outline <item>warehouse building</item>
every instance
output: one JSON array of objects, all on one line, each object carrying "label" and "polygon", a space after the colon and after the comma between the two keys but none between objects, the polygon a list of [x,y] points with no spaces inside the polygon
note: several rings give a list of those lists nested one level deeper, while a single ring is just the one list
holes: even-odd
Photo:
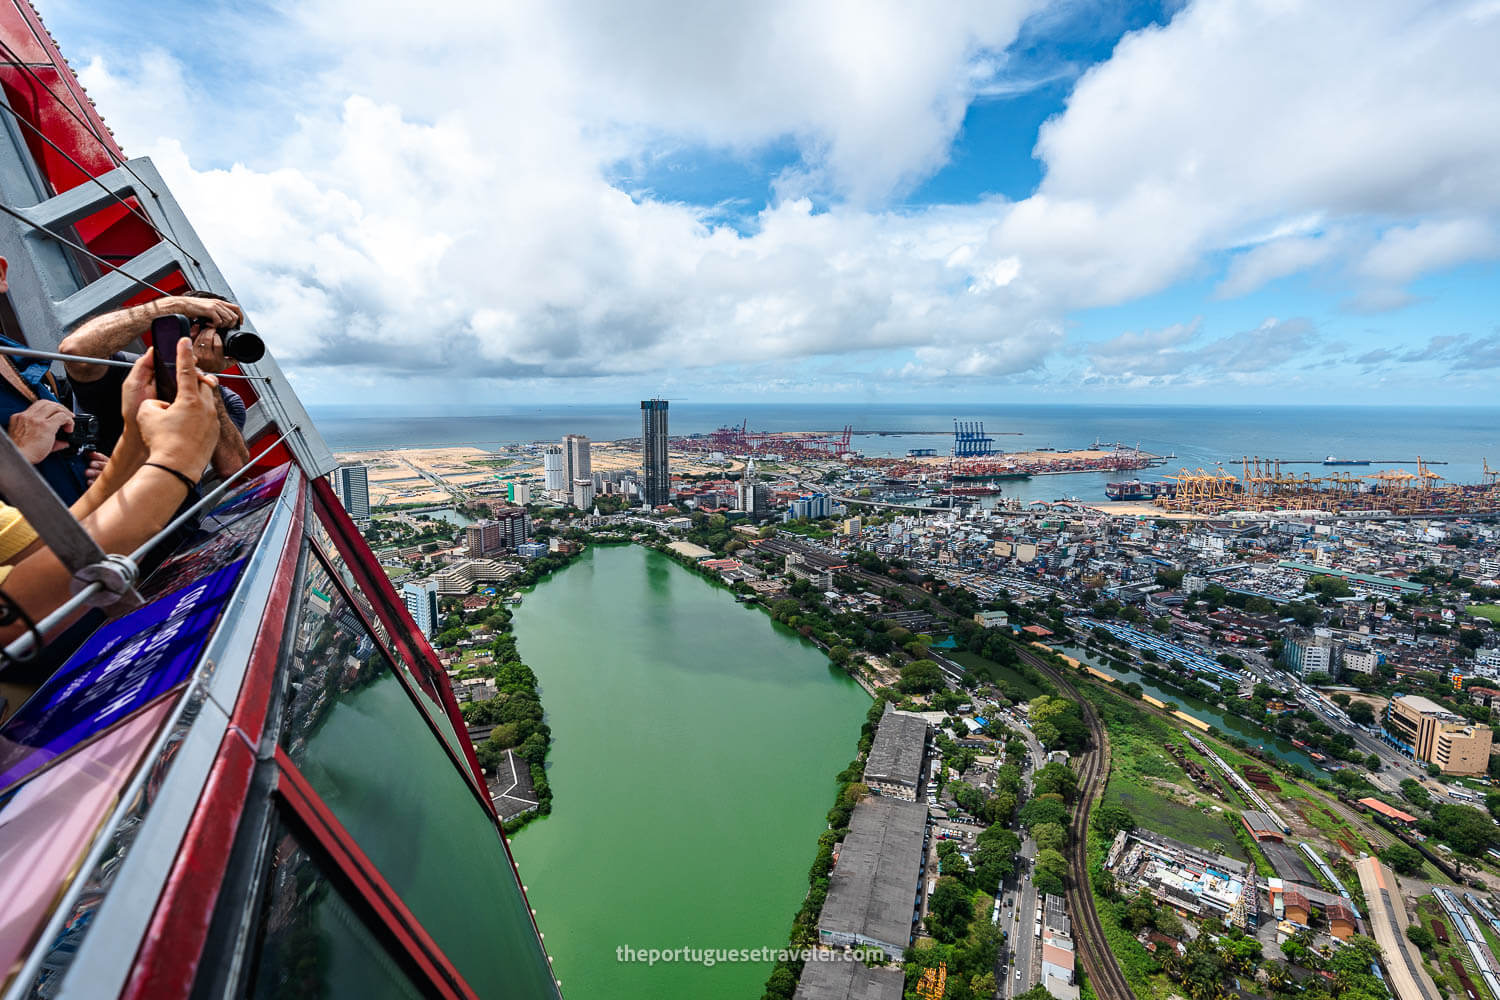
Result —
[{"label": "warehouse building", "polygon": [[882,949],[894,959],[899,959],[910,942],[917,915],[927,848],[927,811],[924,805],[891,798],[870,797],[855,806],[847,838],[835,848],[835,863],[818,925],[819,943],[832,947],[873,947]]},{"label": "warehouse building", "polygon": [[809,960],[805,965],[793,1000],[902,1000],[905,976],[899,971],[891,968],[871,968],[858,961],[827,961]]},{"label": "warehouse building", "polygon": [[928,728],[926,720],[918,716],[897,712],[887,703],[868,756],[863,778],[866,785],[876,794],[910,801],[917,801],[921,783]]}]

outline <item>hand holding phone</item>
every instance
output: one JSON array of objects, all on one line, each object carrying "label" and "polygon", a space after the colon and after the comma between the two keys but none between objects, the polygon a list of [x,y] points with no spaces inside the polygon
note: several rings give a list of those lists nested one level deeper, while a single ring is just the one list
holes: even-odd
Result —
[{"label": "hand holding phone", "polygon": [[159,317],[152,322],[151,331],[154,354],[154,367],[156,398],[170,404],[176,398],[178,378],[176,369],[177,345],[180,340],[190,338],[190,320],[182,314],[170,314]]}]

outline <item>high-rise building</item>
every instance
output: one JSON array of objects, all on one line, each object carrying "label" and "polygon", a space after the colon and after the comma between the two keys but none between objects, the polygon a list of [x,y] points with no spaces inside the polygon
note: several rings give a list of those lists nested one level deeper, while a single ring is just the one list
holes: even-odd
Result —
[{"label": "high-rise building", "polygon": [[736,506],[738,510],[752,514],[759,513],[761,509],[757,502],[757,477],[754,460],[752,457],[748,462],[736,489],[737,499]]},{"label": "high-rise building", "polygon": [[564,435],[563,443],[565,480],[570,490],[575,490],[575,485],[579,479],[587,479],[592,482],[591,447],[588,436],[576,434]]},{"label": "high-rise building", "polygon": [[439,615],[438,606],[438,584],[430,579],[417,582],[407,582],[402,584],[402,595],[406,605],[423,636],[430,639],[436,627]]},{"label": "high-rise building", "polygon": [[366,466],[354,464],[341,466],[330,474],[330,479],[336,495],[356,524],[362,527],[370,522],[370,511],[368,481],[368,472]]},{"label": "high-rise building", "polygon": [[523,506],[531,502],[531,486],[526,483],[512,482],[507,484],[507,497],[511,503]]},{"label": "high-rise building", "polygon": [[524,508],[519,507],[493,509],[491,517],[474,522],[466,527],[466,544],[470,558],[478,558],[504,550],[515,550],[529,539],[529,516]]},{"label": "high-rise building", "polygon": [[582,510],[588,510],[593,506],[596,495],[593,478],[579,478],[574,481],[572,493],[570,499],[572,505]]},{"label": "high-rise building", "polygon": [[670,479],[668,453],[668,401],[661,398],[641,401],[642,419],[643,472],[641,492],[643,503],[647,506],[653,507],[667,503],[670,496]]},{"label": "high-rise building", "polygon": [[544,465],[545,487],[548,493],[556,495],[564,493],[570,489],[570,481],[566,474],[563,448],[554,446],[546,449],[544,453]]}]

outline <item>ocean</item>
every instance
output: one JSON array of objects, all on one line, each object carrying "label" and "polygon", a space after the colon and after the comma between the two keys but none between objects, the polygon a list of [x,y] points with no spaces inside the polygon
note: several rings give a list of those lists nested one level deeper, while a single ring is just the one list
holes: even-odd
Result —
[{"label": "ocean", "polygon": [[[954,419],[981,422],[1001,450],[1064,449],[1119,442],[1161,455],[1176,454],[1164,466],[1125,475],[1149,479],[1224,463],[1225,470],[1238,475],[1241,456],[1271,457],[1294,462],[1287,470],[1319,476],[1332,471],[1321,464],[1326,455],[1372,461],[1371,467],[1339,467],[1340,472],[1364,474],[1387,468],[1413,469],[1419,455],[1450,482],[1481,482],[1484,460],[1493,455],[1500,468],[1500,408],[1087,405],[967,405],[940,408],[909,404],[729,404],[673,402],[669,415],[673,435],[708,433],[719,427],[748,423],[749,430],[786,431],[887,431],[887,435],[855,434],[851,446],[868,455],[904,455],[910,448],[934,448],[942,455],[952,448]],[[393,412],[390,408],[308,407],[318,427],[333,451],[351,451],[426,446],[471,445],[492,450],[508,444],[560,440],[564,433],[582,433],[599,442],[640,436],[639,402],[615,404],[578,406],[495,407],[479,412],[442,412],[434,409]],[[1105,481],[1122,476],[1083,473],[1002,483],[1006,494],[1029,500],[1072,496],[1100,500]]]}]

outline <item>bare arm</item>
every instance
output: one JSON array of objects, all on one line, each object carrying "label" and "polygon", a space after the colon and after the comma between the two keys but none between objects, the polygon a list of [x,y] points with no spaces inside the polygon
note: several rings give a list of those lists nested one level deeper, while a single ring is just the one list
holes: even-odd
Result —
[{"label": "bare arm", "polygon": [[[238,307],[223,301],[180,296],[170,296],[125,309],[90,318],[61,341],[59,351],[63,353],[103,358],[121,350],[149,330],[153,321],[159,317],[177,313],[193,318],[211,319],[217,324],[228,326],[238,323],[242,317]],[[80,362],[66,362],[65,366],[68,376],[76,382],[93,382],[103,377],[107,370],[106,366]]]},{"label": "bare arm", "polygon": [[[191,344],[181,342],[177,353],[178,396],[171,406],[153,399],[143,402],[137,418],[139,434],[127,434],[141,443],[132,470],[123,483],[80,520],[105,553],[130,553],[161,530],[176,513],[187,493],[187,485],[168,468],[190,479],[205,466],[217,441],[218,427],[213,415],[213,398],[218,394],[215,380],[196,371]],[[52,552],[43,547],[20,561],[5,580],[3,589],[37,621],[69,598],[71,590],[71,575]],[[17,624],[0,629],[0,641],[8,642],[20,635],[25,626]],[[143,371],[149,379],[150,366],[142,363],[131,376]],[[139,464],[142,456],[168,469]],[[121,475],[122,468],[106,475]]]},{"label": "bare arm", "polygon": [[214,395],[219,433],[218,443],[215,448],[211,461],[211,465],[215,472],[222,477],[227,478],[240,470],[249,463],[250,458],[247,446],[240,432],[228,414],[222,394],[216,391]]}]

